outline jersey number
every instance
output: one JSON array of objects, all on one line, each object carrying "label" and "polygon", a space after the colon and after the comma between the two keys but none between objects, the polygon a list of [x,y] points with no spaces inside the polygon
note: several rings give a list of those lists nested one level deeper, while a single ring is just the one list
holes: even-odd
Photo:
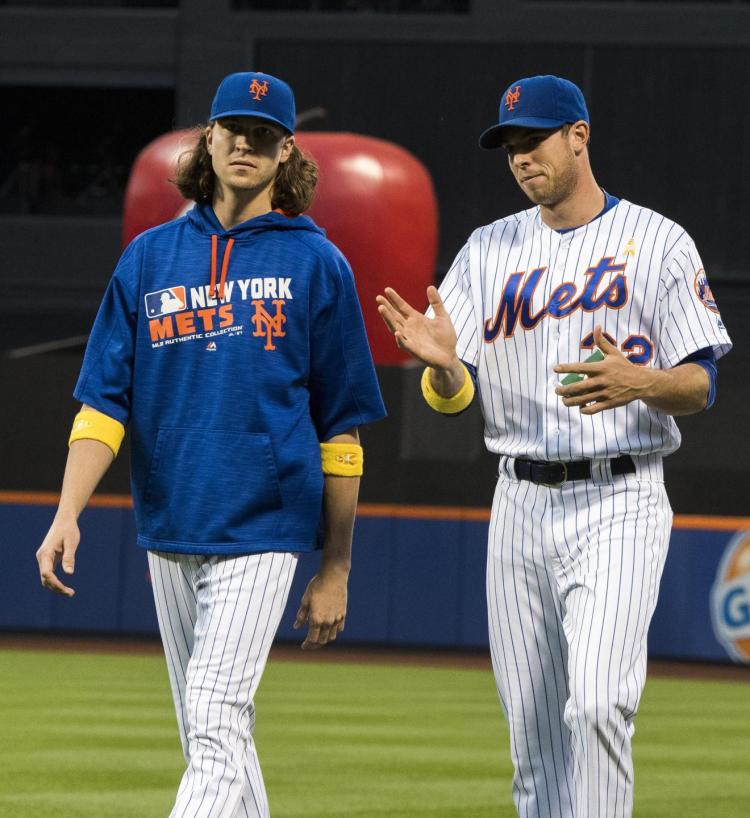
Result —
[{"label": "jersey number", "polygon": [[[632,363],[638,365],[647,365],[653,357],[654,347],[652,342],[648,337],[641,335],[631,335],[620,345],[620,349],[628,360]],[[589,333],[581,340],[581,349],[591,349],[595,346],[593,333]],[[605,331],[603,335],[613,346],[617,346],[617,341]]]}]

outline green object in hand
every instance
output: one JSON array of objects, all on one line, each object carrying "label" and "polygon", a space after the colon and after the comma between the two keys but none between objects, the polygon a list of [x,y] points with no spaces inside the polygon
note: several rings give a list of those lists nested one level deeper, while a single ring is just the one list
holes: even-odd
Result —
[{"label": "green object in hand", "polygon": [[[584,376],[582,374],[574,373],[569,373],[560,383],[565,386],[583,380]],[[603,360],[605,356],[598,347],[584,362],[589,363],[597,362]]]}]

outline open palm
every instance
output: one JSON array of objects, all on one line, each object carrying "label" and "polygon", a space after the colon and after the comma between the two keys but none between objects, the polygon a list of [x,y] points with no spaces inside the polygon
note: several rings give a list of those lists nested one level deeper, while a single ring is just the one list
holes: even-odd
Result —
[{"label": "open palm", "polygon": [[385,288],[384,295],[377,296],[378,310],[386,325],[395,338],[397,345],[427,366],[448,368],[455,359],[455,350],[457,338],[454,327],[437,290],[433,285],[427,288],[427,296],[435,317],[429,318],[414,308],[391,288]]}]

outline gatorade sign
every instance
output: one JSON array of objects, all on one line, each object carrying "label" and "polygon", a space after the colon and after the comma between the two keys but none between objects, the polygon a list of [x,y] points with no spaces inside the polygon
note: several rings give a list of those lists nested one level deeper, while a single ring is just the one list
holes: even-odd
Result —
[{"label": "gatorade sign", "polygon": [[750,664],[750,530],[736,534],[726,547],[718,568],[711,594],[712,621],[715,634],[718,640],[736,661]]}]

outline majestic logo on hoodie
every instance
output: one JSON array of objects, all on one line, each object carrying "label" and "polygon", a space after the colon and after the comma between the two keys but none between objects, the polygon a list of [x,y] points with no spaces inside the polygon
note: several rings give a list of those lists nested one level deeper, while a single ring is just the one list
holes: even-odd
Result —
[{"label": "majestic logo on hoodie", "polygon": [[[283,309],[287,302],[293,300],[290,277],[276,277],[261,276],[226,281],[222,298],[211,296],[209,285],[196,287],[174,286],[146,294],[144,298],[152,349],[194,340],[205,340],[220,336],[241,336],[244,331],[243,314],[252,321],[254,328],[253,337],[265,337],[264,350],[276,350],[272,339],[285,336],[284,325],[287,319]],[[248,300],[255,310],[249,313],[246,304]]]}]

